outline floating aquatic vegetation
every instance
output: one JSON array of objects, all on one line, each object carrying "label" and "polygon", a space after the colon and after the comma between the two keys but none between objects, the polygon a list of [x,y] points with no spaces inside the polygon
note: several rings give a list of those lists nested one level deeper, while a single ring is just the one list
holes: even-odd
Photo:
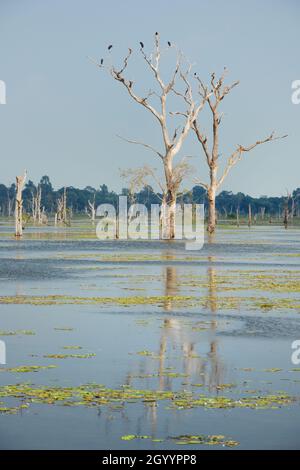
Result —
[{"label": "floating aquatic vegetation", "polygon": [[163,304],[169,300],[178,305],[185,305],[185,302],[195,299],[191,296],[136,296],[114,297],[85,297],[61,295],[33,296],[19,295],[16,296],[0,296],[0,304],[6,304],[53,305],[75,304],[82,305],[88,304],[110,305],[108,304],[125,306],[144,305],[156,305]]},{"label": "floating aquatic vegetation", "polygon": [[217,387],[214,387],[218,390],[222,390],[229,389],[236,387],[236,384],[228,383],[230,384],[219,384],[215,386]]},{"label": "floating aquatic vegetation", "polygon": [[265,371],[263,372],[267,372],[274,373],[282,371],[284,369],[278,368],[268,368],[263,370]]},{"label": "floating aquatic vegetation", "polygon": [[71,327],[55,327],[54,330],[59,331],[72,331],[75,329]]},{"label": "floating aquatic vegetation", "polygon": [[48,354],[43,356],[43,357],[48,358],[58,359],[77,358],[83,359],[88,358],[94,357],[97,355],[93,353],[89,353],[87,354]]},{"label": "floating aquatic vegetation", "polygon": [[0,369],[0,371],[4,371],[14,373],[19,373],[36,372],[40,370],[50,369],[57,368],[57,366],[55,365],[42,366],[32,365],[25,365],[23,366],[19,366],[14,368],[10,368]]},{"label": "floating aquatic vegetation", "polygon": [[68,346],[64,346],[63,349],[68,350],[79,350],[84,349],[80,346],[75,345],[72,345]]},{"label": "floating aquatic vegetation", "polygon": [[238,442],[230,439],[226,439],[225,436],[221,435],[182,435],[170,438],[178,445],[219,445],[229,447],[234,447],[240,444]]},{"label": "floating aquatic vegetation", "polygon": [[186,391],[179,392],[158,390],[144,390],[134,389],[128,386],[124,386],[118,389],[110,389],[101,384],[88,384],[75,387],[36,387],[26,383],[21,383],[13,385],[5,385],[0,387],[0,397],[13,397],[21,399],[26,399],[27,402],[32,402],[50,404],[58,404],[68,406],[88,406],[95,407],[121,403],[123,405],[136,402],[145,403],[155,403],[159,401],[168,401],[169,407],[179,409],[187,409],[201,407],[209,409],[217,409],[250,408],[255,409],[276,408],[294,403],[296,399],[283,392],[269,395],[256,395],[236,398],[213,396],[199,395]]},{"label": "floating aquatic vegetation", "polygon": [[22,330],[8,331],[0,330],[0,336],[7,336],[24,335],[35,335],[36,333],[34,331],[30,330]]},{"label": "floating aquatic vegetation", "polygon": [[125,435],[120,437],[122,438],[120,439],[127,441],[133,440],[136,439],[151,439],[151,437],[150,436],[134,435]]},{"label": "floating aquatic vegetation", "polygon": [[[102,306],[113,305],[119,305],[125,307],[144,305],[152,305],[160,307],[164,307],[168,302],[172,302],[173,307],[208,308],[212,298],[201,296],[182,295],[150,296],[136,296],[114,297],[85,297],[61,295],[33,296],[25,296],[0,296],[0,304],[43,305],[98,305]],[[300,311],[300,299],[276,297],[271,299],[266,297],[244,296],[239,297],[235,296],[217,296],[214,300],[216,310],[234,310],[242,308],[250,310],[261,310],[265,311],[272,310],[295,310]]]},{"label": "floating aquatic vegetation", "polygon": [[132,434],[128,435],[121,436],[121,440],[127,441],[136,440],[141,440],[148,439],[154,442],[164,442],[170,440],[178,445],[219,445],[229,447],[234,447],[240,444],[238,442],[230,439],[226,439],[224,435],[181,435],[164,439],[155,438],[147,435],[135,435]]},{"label": "floating aquatic vegetation", "polygon": [[154,354],[154,353],[147,350],[144,350],[136,352],[137,355],[144,356],[153,356]]},{"label": "floating aquatic vegetation", "polygon": [[22,410],[27,408],[30,406],[27,404],[21,404],[20,406],[16,407],[12,407],[0,406],[0,414],[16,414]]}]

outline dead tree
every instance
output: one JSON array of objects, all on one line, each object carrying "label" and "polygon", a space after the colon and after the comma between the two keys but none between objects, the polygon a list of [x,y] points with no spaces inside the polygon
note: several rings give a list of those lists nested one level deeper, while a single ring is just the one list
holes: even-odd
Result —
[{"label": "dead tree", "polygon": [[7,213],[8,217],[11,217],[13,214],[13,207],[15,200],[15,196],[11,197],[10,195],[10,191],[8,189],[7,191]]},{"label": "dead tree", "polygon": [[[154,193],[152,183],[156,184],[158,191],[156,195],[161,202],[161,209],[159,215],[159,221],[162,238],[166,239],[170,238],[169,211],[170,209],[167,203],[168,193],[168,188],[165,179],[161,180],[157,175],[155,169],[145,165],[141,168],[121,170],[121,176],[127,181],[129,188],[129,197],[134,203],[135,193],[147,186]],[[177,165],[173,166],[173,186],[177,196],[179,193],[180,187],[185,177],[186,177],[191,173],[192,169],[187,160],[187,158],[183,158]],[[175,225],[176,205],[175,203],[174,214],[174,234],[173,239],[175,236]],[[184,194],[183,190],[180,195]]]},{"label": "dead tree", "polygon": [[227,71],[226,67],[219,80],[215,78],[215,72],[211,74],[210,86],[204,85],[200,78],[196,76],[199,87],[199,93],[202,98],[206,97],[206,101],[211,112],[212,122],[212,130],[211,145],[209,145],[209,141],[207,136],[204,132],[196,118],[193,123],[193,129],[204,153],[209,170],[209,183],[197,182],[207,190],[208,202],[208,231],[211,233],[215,231],[216,223],[216,211],[215,204],[216,194],[233,166],[242,158],[243,154],[250,151],[259,145],[282,138],[287,136],[277,137],[276,138],[273,131],[266,139],[256,141],[255,143],[246,147],[238,144],[237,147],[227,159],[222,175],[218,176],[220,152],[219,145],[219,131],[223,113],[219,113],[219,106],[222,101],[229,92],[240,83],[237,81],[230,85],[225,85],[224,82]]},{"label": "dead tree", "polygon": [[248,209],[248,227],[250,228],[252,224],[252,210],[251,205],[249,202]]},{"label": "dead tree", "polygon": [[[129,61],[134,51],[130,48],[120,68],[113,66],[106,67],[102,60],[99,64],[95,59],[91,59],[100,69],[107,68],[112,78],[125,87],[131,99],[149,111],[160,127],[162,138],[163,150],[159,151],[147,143],[125,139],[130,143],[142,145],[149,150],[153,151],[159,158],[162,163],[163,167],[165,182],[166,192],[165,202],[168,207],[168,238],[173,239],[175,234],[176,185],[174,178],[174,158],[181,149],[194,121],[203,107],[207,98],[205,93],[198,104],[193,100],[192,87],[189,79],[192,66],[188,66],[185,72],[182,65],[183,59],[182,53],[178,52],[176,64],[169,80],[166,83],[162,77],[160,69],[161,53],[159,34],[155,32],[155,41],[154,52],[148,56],[145,52],[143,44],[141,42],[140,53],[146,65],[153,77],[159,91],[149,91],[144,97],[137,94],[134,81],[126,78],[123,72],[127,71]],[[167,109],[167,104],[169,95],[174,95],[183,100],[185,108],[184,112],[177,111],[173,113]],[[184,120],[180,126],[170,131],[167,120],[171,115],[179,117]],[[159,103],[157,107],[152,101],[154,96]]]},{"label": "dead tree", "polygon": [[90,218],[93,225],[94,225],[96,216],[95,198],[95,193],[92,201],[88,200],[88,202],[87,213]]},{"label": "dead tree", "polygon": [[240,212],[239,206],[237,206],[236,211],[236,224],[238,228],[240,224],[239,221],[239,210]]},{"label": "dead tree", "polygon": [[32,193],[32,217],[34,222],[40,224],[44,223],[43,222],[43,210],[41,206],[41,198],[42,194],[41,191],[41,187],[39,184],[36,190],[36,194]]},{"label": "dead tree", "polygon": [[58,198],[56,202],[57,208],[55,215],[55,225],[59,224],[63,224],[67,225],[68,224],[67,217],[67,198],[66,187],[64,187],[63,194],[62,196]]},{"label": "dead tree", "polygon": [[16,177],[16,193],[15,214],[15,237],[17,238],[21,238],[23,233],[23,222],[22,218],[23,206],[23,202],[22,193],[24,186],[27,174],[26,170],[25,170],[23,175],[19,176]]},{"label": "dead tree", "polygon": [[[289,210],[289,201],[291,200],[293,201],[291,194],[287,190],[287,195],[285,199],[283,215],[284,215],[283,222],[285,229],[289,228],[288,227],[289,217],[290,219],[291,214]],[[292,210],[294,209],[292,203]]]}]

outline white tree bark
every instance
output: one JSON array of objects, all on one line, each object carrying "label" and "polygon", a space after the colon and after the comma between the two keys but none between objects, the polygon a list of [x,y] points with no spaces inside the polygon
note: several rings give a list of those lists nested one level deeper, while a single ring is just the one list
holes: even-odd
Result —
[{"label": "white tree bark", "polygon": [[[196,103],[193,98],[192,89],[189,79],[191,67],[189,66],[187,71],[183,71],[182,63],[183,57],[180,51],[177,56],[177,60],[169,81],[165,82],[160,72],[161,50],[159,34],[155,33],[155,41],[154,52],[148,56],[144,51],[144,47],[140,47],[140,53],[155,81],[159,92],[150,91],[143,97],[138,95],[135,90],[134,81],[126,78],[124,73],[127,69],[133,51],[130,47],[127,55],[124,59],[120,70],[114,66],[109,66],[108,70],[112,78],[124,86],[132,100],[141,105],[153,115],[161,130],[163,149],[162,151],[156,150],[153,146],[146,143],[135,141],[128,141],[132,143],[139,144],[152,151],[159,157],[163,165],[165,180],[165,184],[167,192],[166,203],[169,207],[168,228],[169,234],[168,236],[171,240],[175,235],[175,226],[174,207],[176,204],[176,200],[178,188],[174,179],[174,159],[181,149],[184,142],[191,128],[199,113],[202,109],[207,99],[207,94],[203,95],[199,103]],[[178,111],[174,112],[168,111],[168,98],[170,94],[177,96],[184,102],[186,110],[183,112]],[[168,127],[168,117],[172,115],[180,115],[183,120],[182,125],[171,132]],[[149,100],[154,96],[160,105],[156,108]],[[99,63],[93,59],[91,59],[99,68],[106,68],[102,61]],[[184,87],[184,92],[177,88],[177,86]]]},{"label": "white tree bark", "polygon": [[[257,141],[253,144],[247,147],[238,144],[236,149],[227,159],[224,170],[220,177],[218,176],[219,162],[219,130],[223,115],[219,113],[219,105],[226,95],[240,83],[237,81],[230,85],[223,85],[227,71],[225,67],[223,74],[217,81],[213,72],[211,75],[210,87],[205,85],[197,75],[196,79],[199,85],[199,93],[202,98],[205,96],[212,116],[212,139],[211,146],[209,149],[208,139],[205,133],[201,129],[197,119],[194,120],[192,127],[201,146],[204,153],[207,164],[209,168],[209,183],[197,182],[207,190],[208,200],[208,232],[213,233],[216,227],[216,219],[215,200],[217,192],[232,168],[242,157],[243,154],[250,151],[259,145],[272,141],[286,137],[287,136],[275,137],[274,131],[265,139]],[[210,89],[212,94],[210,97],[207,90]]]},{"label": "white tree bark", "polygon": [[16,197],[15,218],[15,237],[17,238],[21,238],[23,233],[23,222],[22,217],[23,207],[23,203],[22,192],[24,187],[27,174],[26,170],[25,170],[23,175],[21,176],[17,176],[16,179]]},{"label": "white tree bark", "polygon": [[96,216],[95,198],[95,194],[93,200],[93,201],[88,200],[88,204],[87,211],[88,215],[90,218],[93,225],[94,225]]}]

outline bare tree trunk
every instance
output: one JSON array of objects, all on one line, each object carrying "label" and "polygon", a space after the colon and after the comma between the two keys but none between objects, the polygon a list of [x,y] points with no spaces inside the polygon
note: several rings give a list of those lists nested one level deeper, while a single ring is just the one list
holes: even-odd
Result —
[{"label": "bare tree trunk", "polygon": [[37,189],[36,203],[36,207],[37,219],[38,224],[42,224],[42,216],[41,199],[41,186],[39,185]]},{"label": "bare tree trunk", "polygon": [[208,200],[208,225],[207,229],[209,233],[213,233],[215,231],[217,220],[216,215],[215,198],[216,200],[217,178],[217,171],[216,167],[212,166],[210,169],[210,185],[207,192]]},{"label": "bare tree trunk", "polygon": [[291,199],[292,203],[290,217],[291,215],[291,223],[293,226],[293,220],[295,212],[295,198],[291,197]]},{"label": "bare tree trunk", "polygon": [[7,213],[8,217],[11,217],[12,215],[12,211],[14,200],[9,195],[9,191],[7,194],[8,197],[7,202]]},{"label": "bare tree trunk", "polygon": [[57,206],[57,210],[55,216],[55,226],[58,222],[59,223],[67,224],[67,206],[66,208],[67,201],[66,186],[64,189],[63,195],[59,198],[58,198],[56,202]]},{"label": "bare tree trunk", "polygon": [[94,196],[92,203],[89,199],[88,202],[88,206],[90,206],[86,209],[88,209],[88,215],[91,219],[92,224],[94,225],[95,223],[96,210],[95,205],[95,193]]},{"label": "bare tree trunk", "polygon": [[67,198],[66,187],[64,187],[63,200],[63,222],[66,223],[67,223]]},{"label": "bare tree trunk", "polygon": [[284,212],[284,226],[286,230],[288,227],[288,207],[285,207]]},{"label": "bare tree trunk", "polygon": [[249,204],[248,207],[248,227],[251,227],[252,223],[252,213],[251,204]]},{"label": "bare tree trunk", "polygon": [[22,193],[24,186],[26,178],[26,169],[23,176],[17,176],[16,179],[16,197],[15,218],[15,237],[17,238],[21,238],[23,233],[23,223],[22,218],[23,202]]},{"label": "bare tree trunk", "polygon": [[32,195],[32,215],[33,221],[39,223],[37,224],[42,224],[42,217],[41,198],[41,187],[40,185],[37,187],[36,194],[35,196],[33,192]]},{"label": "bare tree trunk", "polygon": [[239,207],[237,207],[236,212],[236,220],[237,226],[238,228],[240,224],[239,221]]}]

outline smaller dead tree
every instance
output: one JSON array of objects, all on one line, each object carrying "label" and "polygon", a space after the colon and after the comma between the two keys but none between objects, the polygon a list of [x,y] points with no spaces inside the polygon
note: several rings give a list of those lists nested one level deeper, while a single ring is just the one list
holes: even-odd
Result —
[{"label": "smaller dead tree", "polygon": [[67,216],[67,197],[66,188],[65,186],[62,196],[58,198],[56,202],[57,208],[55,215],[55,225],[59,224],[63,224],[68,225]]},{"label": "smaller dead tree", "polygon": [[15,215],[15,237],[17,238],[21,238],[23,233],[23,221],[22,217],[23,213],[23,200],[22,193],[24,186],[27,174],[26,170],[25,170],[23,175],[19,176],[16,177],[16,194]]},{"label": "smaller dead tree", "polygon": [[92,201],[88,200],[87,215],[88,213],[89,218],[90,218],[93,225],[95,224],[96,212],[95,195],[95,193]]},{"label": "smaller dead tree", "polygon": [[248,227],[250,228],[252,224],[252,211],[251,204],[249,204],[248,207]]},{"label": "smaller dead tree", "polygon": [[[127,180],[129,187],[129,196],[132,201],[135,197],[135,193],[142,189],[143,187],[147,187],[153,191],[152,187],[149,182],[149,178],[157,185],[159,193],[155,193],[161,202],[160,219],[159,217],[161,235],[163,239],[169,239],[170,219],[173,229],[174,227],[174,236],[175,238],[176,219],[176,206],[177,198],[183,195],[184,191],[180,192],[180,187],[185,177],[186,177],[192,172],[192,168],[189,164],[185,156],[179,163],[173,166],[172,178],[167,185],[165,181],[160,179],[157,175],[155,170],[146,165],[136,169],[126,169],[121,172],[121,176]],[[168,192],[171,184],[175,195],[176,194],[174,210],[172,210],[170,215],[170,207],[168,203]]]},{"label": "smaller dead tree", "polygon": [[36,194],[32,193],[32,216],[34,223],[42,224],[43,222],[43,212],[44,212],[41,206],[41,198],[42,194],[41,190],[41,186],[39,185],[36,190]]},{"label": "smaller dead tree", "polygon": [[286,230],[288,227],[289,219],[290,215],[289,208],[289,202],[292,198],[291,199],[291,195],[287,190],[287,195],[285,199],[283,215],[283,223]]},{"label": "smaller dead tree", "polygon": [[15,200],[15,196],[11,197],[10,195],[10,191],[8,189],[7,191],[7,213],[8,217],[11,217],[13,214],[13,208]]},{"label": "smaller dead tree", "polygon": [[238,145],[234,151],[228,156],[221,176],[218,175],[220,164],[219,160],[221,156],[219,149],[220,145],[219,135],[223,114],[219,112],[219,107],[223,100],[239,83],[238,80],[230,85],[225,84],[227,70],[225,67],[223,73],[218,80],[214,72],[211,75],[210,83],[207,87],[196,74],[195,78],[198,80],[199,87],[198,91],[203,100],[207,103],[211,114],[211,137],[207,136],[197,118],[193,122],[192,130],[194,130],[196,137],[202,148],[209,171],[209,182],[205,183],[200,181],[196,181],[207,190],[208,202],[208,225],[207,230],[211,233],[215,231],[216,223],[216,211],[215,202],[217,192],[232,168],[241,160],[244,154],[249,152],[256,147],[269,142],[284,138],[287,136],[276,137],[274,131],[267,137],[248,146]]},{"label": "smaller dead tree", "polygon": [[236,209],[236,224],[238,228],[240,226],[239,217],[239,211],[240,213],[239,205]]}]

